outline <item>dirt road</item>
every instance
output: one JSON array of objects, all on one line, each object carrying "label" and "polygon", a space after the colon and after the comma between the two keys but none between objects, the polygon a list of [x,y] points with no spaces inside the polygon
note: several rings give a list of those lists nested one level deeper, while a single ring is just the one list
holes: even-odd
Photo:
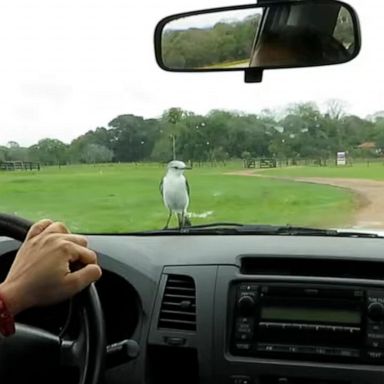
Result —
[{"label": "dirt road", "polygon": [[[345,188],[353,191],[359,197],[359,205],[355,215],[353,227],[357,229],[384,229],[384,181],[379,181],[364,179],[336,178],[310,177],[297,177],[293,178],[289,177],[276,177],[279,179],[287,179],[299,182],[322,184]],[[246,170],[242,171],[236,172],[237,175],[263,177],[270,177],[258,172]]]}]

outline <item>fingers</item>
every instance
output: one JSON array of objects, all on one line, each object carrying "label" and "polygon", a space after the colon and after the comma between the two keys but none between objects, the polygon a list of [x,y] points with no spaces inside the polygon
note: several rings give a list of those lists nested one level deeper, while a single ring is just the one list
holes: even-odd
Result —
[{"label": "fingers", "polygon": [[45,234],[54,233],[69,234],[70,232],[69,230],[63,223],[59,222],[52,222],[49,226],[44,229],[43,233]]},{"label": "fingers", "polygon": [[71,254],[69,260],[72,263],[76,262],[82,265],[91,264],[96,264],[97,262],[97,257],[95,252],[89,249],[77,244],[73,243],[68,243],[73,245],[70,245],[70,252]]},{"label": "fingers", "polygon": [[53,221],[48,219],[45,219],[41,220],[32,225],[26,237],[26,240],[32,239],[34,237],[40,234],[41,233],[48,227],[52,224],[53,224]]},{"label": "fingers", "polygon": [[71,294],[74,294],[82,290],[92,283],[96,281],[101,277],[102,273],[101,269],[98,265],[94,264],[89,264],[78,270],[67,275],[66,279],[67,279],[68,286]]},{"label": "fingers", "polygon": [[61,236],[60,234],[60,239],[71,242],[75,244],[79,245],[83,247],[87,247],[88,245],[88,241],[86,237],[81,235],[71,234],[62,234]]}]

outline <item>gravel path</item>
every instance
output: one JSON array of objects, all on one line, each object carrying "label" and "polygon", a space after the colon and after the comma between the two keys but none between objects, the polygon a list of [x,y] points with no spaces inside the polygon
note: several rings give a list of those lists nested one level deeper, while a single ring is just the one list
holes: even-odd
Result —
[{"label": "gravel path", "polygon": [[[310,177],[272,177],[273,178],[288,180],[293,180],[299,182],[322,184],[344,188],[351,190],[359,197],[359,205],[355,215],[353,227],[357,229],[384,229],[384,181],[379,181],[364,179],[338,178]],[[267,177],[271,177],[255,171],[245,170],[237,172],[231,174],[246,176]]]}]

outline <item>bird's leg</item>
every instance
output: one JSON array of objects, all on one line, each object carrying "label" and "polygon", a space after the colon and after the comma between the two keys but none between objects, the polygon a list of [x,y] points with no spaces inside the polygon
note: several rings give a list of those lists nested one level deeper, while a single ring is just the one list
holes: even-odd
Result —
[{"label": "bird's leg", "polygon": [[165,227],[162,229],[168,229],[169,224],[172,216],[172,212],[170,209],[169,214]]},{"label": "bird's leg", "polygon": [[184,218],[184,225],[185,227],[189,227],[192,226],[191,220],[190,219],[187,214],[187,213],[186,211]]},{"label": "bird's leg", "polygon": [[183,225],[182,220],[182,216],[179,212],[178,214],[177,212],[178,224],[179,229],[182,229]]},{"label": "bird's leg", "polygon": [[181,225],[181,228],[184,228],[185,226],[185,211],[183,211],[181,215],[181,223],[182,221]]}]

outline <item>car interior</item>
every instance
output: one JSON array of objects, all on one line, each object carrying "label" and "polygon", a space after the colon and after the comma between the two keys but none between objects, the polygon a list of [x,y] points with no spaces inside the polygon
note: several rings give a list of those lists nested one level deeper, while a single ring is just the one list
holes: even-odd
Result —
[{"label": "car interior", "polygon": [[[344,232],[305,228],[240,225],[220,223],[214,225],[116,234],[87,234],[90,248],[96,251],[104,274],[100,280],[69,301],[45,308],[34,308],[17,315],[17,330],[15,336],[0,340],[0,383],[159,384],[378,384],[384,382],[384,274],[383,239],[378,235],[360,232]],[[171,16],[160,21],[155,32],[156,59],[162,69],[175,72],[244,71],[246,82],[261,82],[263,70],[338,64],[353,60],[359,53],[362,42],[358,16],[349,5],[331,0],[282,2],[265,0],[257,4],[191,12]],[[166,40],[163,33],[168,23],[180,18],[193,18],[205,13],[251,10],[263,7],[257,30],[249,44],[251,53],[243,67],[217,68],[210,63],[195,67],[176,65],[173,69],[161,46]],[[22,218],[2,213],[0,217],[0,282],[4,279],[32,222]],[[285,45],[291,36],[298,42],[303,35],[308,36],[309,26],[320,35],[331,36],[336,42],[329,51],[324,44],[311,44],[312,52],[303,54],[297,46],[289,54],[293,61],[286,62],[287,53],[270,55],[263,61],[261,44],[268,44],[267,34],[278,33]],[[335,30],[341,8],[349,14],[349,35],[336,35]],[[296,32],[289,36],[287,28],[296,28]],[[311,63],[305,60],[309,55],[314,59]]]}]

